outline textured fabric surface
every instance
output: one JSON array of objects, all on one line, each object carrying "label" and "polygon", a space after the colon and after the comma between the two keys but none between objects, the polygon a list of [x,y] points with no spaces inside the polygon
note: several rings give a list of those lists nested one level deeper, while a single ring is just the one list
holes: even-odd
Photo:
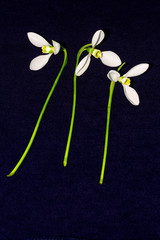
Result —
[{"label": "textured fabric surface", "polygon": [[[0,7],[0,151],[0,240],[48,240],[52,239],[63,240],[160,240],[160,151],[159,144],[160,136],[160,40],[159,23],[160,1],[128,1],[114,0],[94,1],[74,0],[18,1],[0,0]],[[67,168],[63,168],[63,160],[71,116],[73,91],[73,76],[77,52],[80,47],[90,42],[95,31],[100,29],[105,30],[106,39],[97,47],[103,51],[110,50],[116,52],[126,64],[121,71],[124,73],[137,64],[145,62],[150,63],[150,69],[144,74],[132,79],[132,86],[140,95],[140,105],[136,107],[130,104],[124,95],[122,86],[117,83],[113,95],[107,163],[103,185],[99,185],[99,180],[103,155],[106,120],[106,113],[110,82],[106,75],[112,68],[103,65],[100,60],[92,58],[89,68],[81,77],[77,78],[77,104],[74,128]],[[35,125],[44,102],[63,62],[63,54],[52,56],[47,65],[39,71],[35,72],[29,70],[30,61],[35,57],[41,54],[41,50],[32,45],[28,40],[27,33],[32,31],[40,34],[50,42],[54,40],[63,44],[68,49],[68,64],[63,73],[48,106],[33,144],[28,155],[15,175],[10,178],[6,177],[18,161],[26,147]]]}]

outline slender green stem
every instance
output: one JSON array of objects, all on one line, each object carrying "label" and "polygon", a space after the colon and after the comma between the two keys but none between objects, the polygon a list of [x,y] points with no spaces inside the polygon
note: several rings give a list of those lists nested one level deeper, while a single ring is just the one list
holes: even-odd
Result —
[{"label": "slender green stem", "polygon": [[113,93],[115,85],[115,82],[111,81],[110,86],[109,98],[108,102],[107,113],[107,119],[106,128],[105,143],[104,149],[103,160],[100,179],[100,184],[104,183],[103,182],[104,175],[106,162],[107,152],[108,146],[108,142],[109,128],[110,120],[111,106]]},{"label": "slender green stem", "polygon": [[65,48],[62,48],[62,49],[64,53],[64,59],[63,64],[58,74],[56,79],[53,84],[51,89],[44,104],[38,119],[35,127],[29,142],[22,156],[14,168],[10,173],[10,174],[7,175],[7,177],[10,177],[14,175],[22,163],[30,149],[37,133],[40,123],[47,106],[50,99],[53,93],[56,86],[61,75],[63,70],[67,63],[67,52]]},{"label": "slender green stem", "polygon": [[119,72],[121,69],[126,63],[125,62],[121,64],[117,70]]},{"label": "slender green stem", "polygon": [[[73,91],[73,97],[72,114],[71,119],[70,126],[66,148],[64,158],[63,164],[66,168],[68,159],[69,152],[71,141],[73,129],[74,122],[75,116],[76,102],[76,98],[77,82],[77,77],[75,73],[74,72]],[[92,46],[92,44],[88,44],[81,47],[81,48],[78,52],[77,57],[75,69],[76,69],[77,65],[78,67],[79,59],[80,57],[83,52],[84,51],[85,51],[87,47]]]},{"label": "slender green stem", "polygon": [[[108,146],[109,128],[110,120],[111,106],[113,94],[114,89],[115,85],[115,82],[111,81],[110,85],[110,89],[108,103],[107,112],[107,116],[106,131],[105,139],[104,150],[103,159],[101,173],[100,180],[100,184],[104,183],[103,182],[105,169],[107,154]],[[118,72],[122,68],[125,63],[123,63],[117,70]]]}]

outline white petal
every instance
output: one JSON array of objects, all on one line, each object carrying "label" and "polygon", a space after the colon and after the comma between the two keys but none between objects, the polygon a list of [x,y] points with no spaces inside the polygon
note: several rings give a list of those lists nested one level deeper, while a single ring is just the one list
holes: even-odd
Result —
[{"label": "white petal", "polygon": [[139,64],[130,69],[124,76],[127,77],[134,77],[142,74],[148,69],[149,65],[150,64],[144,63],[140,63],[142,64]]},{"label": "white petal", "polygon": [[89,66],[91,59],[91,55],[89,54],[81,60],[76,69],[75,74],[78,76],[82,75],[87,69]]},{"label": "white petal", "polygon": [[120,76],[120,73],[114,70],[112,70],[108,72],[107,77],[112,81],[117,82],[117,80]]},{"label": "white petal", "polygon": [[43,45],[48,46],[52,45],[48,43],[43,37],[36,33],[32,32],[28,32],[27,35],[30,41],[34,46],[38,47],[42,47]]},{"label": "white petal", "polygon": [[60,46],[61,47],[59,43],[53,40],[52,39],[52,43],[55,48],[54,53],[54,55],[58,54],[60,50]]},{"label": "white petal", "polygon": [[120,65],[121,64],[121,60],[117,54],[111,51],[105,51],[103,52],[102,53],[102,57],[100,58],[103,64],[104,64],[111,67],[116,67]]},{"label": "white petal", "polygon": [[103,31],[101,30],[99,30],[95,32],[92,38],[92,47],[93,47],[97,46],[101,41],[102,43],[103,38],[104,40],[105,35]]},{"label": "white petal", "polygon": [[35,71],[40,69],[44,67],[48,62],[50,57],[51,57],[52,53],[44,55],[41,55],[33,59],[30,64],[30,68],[31,70],[35,70]]},{"label": "white petal", "polygon": [[139,102],[139,97],[136,91],[131,87],[127,85],[122,84],[124,91],[124,93],[127,99],[134,105],[139,105],[140,101]]}]

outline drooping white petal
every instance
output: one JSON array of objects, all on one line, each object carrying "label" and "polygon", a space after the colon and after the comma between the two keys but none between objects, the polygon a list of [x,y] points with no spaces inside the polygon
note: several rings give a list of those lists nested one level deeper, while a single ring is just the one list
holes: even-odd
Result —
[{"label": "drooping white petal", "polygon": [[139,64],[130,69],[126,74],[123,75],[126,77],[133,77],[138,76],[142,74],[148,69],[149,65],[150,64],[144,63],[140,63],[142,64]]},{"label": "drooping white petal", "polygon": [[111,67],[116,67],[120,65],[121,64],[121,60],[119,56],[115,53],[111,51],[103,51],[102,53],[102,57],[100,58],[103,64],[104,64]]},{"label": "drooping white petal", "polygon": [[27,35],[29,39],[29,40],[34,46],[38,47],[42,47],[43,45],[47,46],[51,46],[52,45],[48,43],[43,37],[36,33],[32,32],[28,32]]},{"label": "drooping white petal", "polygon": [[92,47],[93,47],[97,46],[101,41],[102,43],[103,38],[104,40],[105,35],[103,31],[101,30],[99,30],[95,32],[92,38]]},{"label": "drooping white petal", "polygon": [[107,75],[108,78],[112,81],[117,82],[118,78],[120,77],[120,73],[114,70],[110,70]]},{"label": "drooping white petal", "polygon": [[129,86],[124,84],[122,84],[124,91],[124,93],[127,99],[134,105],[139,105],[140,101],[139,100],[139,96],[136,91],[136,90]]},{"label": "drooping white petal", "polygon": [[52,43],[55,49],[54,50],[54,55],[58,54],[60,50],[60,46],[61,47],[59,43],[53,40],[52,39]]},{"label": "drooping white petal", "polygon": [[40,69],[44,67],[48,62],[50,57],[51,57],[52,53],[44,55],[41,55],[33,59],[30,64],[30,68],[31,70],[35,70],[35,71]]},{"label": "drooping white petal", "polygon": [[89,54],[81,60],[76,69],[75,74],[78,76],[82,75],[87,69],[89,66],[91,59],[91,55]]}]

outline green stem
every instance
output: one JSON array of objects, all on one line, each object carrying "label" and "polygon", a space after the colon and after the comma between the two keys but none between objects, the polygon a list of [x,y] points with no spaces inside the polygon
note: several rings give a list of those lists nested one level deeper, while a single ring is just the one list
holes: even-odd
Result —
[{"label": "green stem", "polygon": [[[73,93],[73,97],[72,114],[71,119],[70,126],[66,148],[64,158],[63,164],[66,168],[68,159],[69,152],[71,141],[73,129],[74,122],[75,116],[76,102],[76,98],[77,82],[77,77],[75,73],[74,72]],[[80,57],[83,52],[84,51],[85,51],[87,47],[92,46],[92,44],[87,44],[80,48],[80,50],[78,51],[76,63],[75,70],[78,65],[79,61],[79,59]]]},{"label": "green stem", "polygon": [[125,62],[121,64],[117,70],[119,72],[121,69],[126,63]]},{"label": "green stem", "polygon": [[53,84],[51,89],[44,104],[38,119],[35,127],[29,142],[22,156],[19,161],[14,168],[10,173],[10,174],[7,175],[7,177],[10,177],[14,175],[22,163],[30,149],[34,140],[40,124],[42,118],[47,106],[50,99],[53,93],[56,86],[61,75],[63,70],[67,63],[67,52],[65,48],[62,48],[62,49],[64,53],[64,59],[63,64],[58,74],[56,79]]},{"label": "green stem", "polygon": [[[103,183],[105,168],[107,155],[108,145],[109,128],[110,120],[111,106],[113,93],[115,85],[115,82],[111,81],[110,85],[110,89],[108,102],[107,113],[107,117],[106,130],[105,141],[104,150],[103,159],[101,173],[100,180],[100,184],[102,184]],[[125,63],[124,63],[116,70],[119,72],[121,68],[122,68]]]},{"label": "green stem", "polygon": [[113,93],[115,85],[115,82],[111,81],[110,86],[109,98],[108,102],[107,113],[107,119],[106,128],[105,143],[104,149],[103,160],[100,179],[100,184],[104,183],[103,182],[104,175],[106,162],[107,155],[108,143],[109,128],[110,120],[111,106]]}]

